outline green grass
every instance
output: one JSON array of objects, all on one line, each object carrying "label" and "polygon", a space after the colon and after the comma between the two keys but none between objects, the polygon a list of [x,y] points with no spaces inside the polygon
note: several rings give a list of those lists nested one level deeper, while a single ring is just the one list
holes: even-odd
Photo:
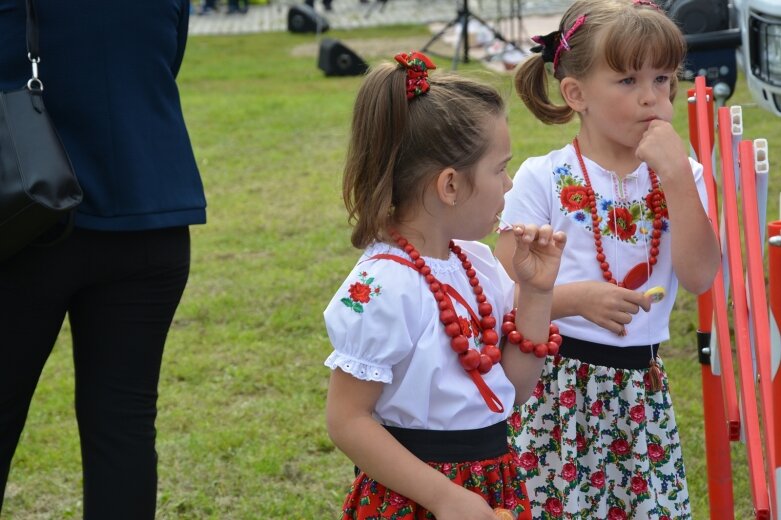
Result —
[{"label": "green grass", "polygon": [[[334,519],[352,474],[352,464],[332,446],[325,429],[324,404],[329,371],[321,364],[330,351],[321,312],[358,256],[349,244],[349,232],[340,196],[340,180],[352,104],[360,78],[326,78],[316,66],[314,37],[284,33],[244,36],[191,38],[180,78],[183,105],[208,196],[209,225],[193,228],[193,262],[190,282],[169,336],[161,378],[158,427],[159,482],[159,519]],[[14,462],[6,494],[4,519],[81,518],[81,481],[79,447],[73,409],[73,376],[69,332],[66,326],[43,373]],[[673,339],[664,347],[689,473],[689,483],[696,519],[708,518],[700,383],[696,355],[696,302],[690,295],[680,296],[672,322]],[[487,73],[475,64],[458,69],[494,81],[510,100],[515,169],[528,155],[543,154],[573,136],[577,127],[546,127],[532,120],[513,96],[510,77]],[[425,43],[430,35],[420,26],[332,33],[350,45],[355,41],[361,55],[372,63],[409,49],[410,42]],[[743,83],[732,101],[743,105],[747,138],[767,137],[772,145],[781,142],[778,120],[755,107]],[[744,445],[733,445],[737,518],[751,517]],[[686,112],[682,95],[678,102],[676,126],[686,133]],[[778,215],[777,196],[771,195],[769,214]],[[771,150],[772,170],[778,171],[778,154]],[[770,189],[773,195],[781,188],[777,179]]]}]

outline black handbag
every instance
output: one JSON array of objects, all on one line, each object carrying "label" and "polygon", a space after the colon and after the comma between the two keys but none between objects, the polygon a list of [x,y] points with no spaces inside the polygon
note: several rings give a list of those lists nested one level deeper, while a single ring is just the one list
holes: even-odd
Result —
[{"label": "black handbag", "polygon": [[65,222],[56,238],[46,244],[61,240],[72,229],[73,210],[82,200],[83,194],[61,141],[44,106],[42,95],[44,86],[38,76],[39,51],[38,46],[38,24],[33,0],[27,0],[27,40],[28,56],[32,65],[32,77],[22,89],[9,92],[0,92],[0,261],[6,259],[25,247],[34,243],[44,245],[40,237],[59,223]]}]

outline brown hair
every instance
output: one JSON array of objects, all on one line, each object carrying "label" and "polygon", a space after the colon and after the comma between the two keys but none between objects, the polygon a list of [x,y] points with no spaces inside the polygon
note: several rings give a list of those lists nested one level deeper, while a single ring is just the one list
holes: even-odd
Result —
[{"label": "brown hair", "polygon": [[[649,5],[636,4],[631,0],[576,0],[565,12],[560,22],[559,31],[564,35],[580,16],[586,15],[585,23],[568,39],[570,49],[561,52],[554,76],[559,81],[568,76],[578,79],[584,79],[601,59],[617,73],[640,69],[646,62],[657,68],[679,70],[686,53],[686,44],[681,30],[664,12]],[[523,62],[515,74],[515,90],[526,106],[538,119],[547,124],[562,124],[571,120],[575,112],[567,105],[556,105],[549,99],[546,67],[541,54],[535,54]],[[671,81],[671,100],[675,96],[678,79],[674,76]]]},{"label": "brown hair", "polygon": [[429,78],[430,90],[409,100],[406,96],[406,68],[385,62],[369,71],[358,93],[353,112],[352,130],[343,179],[343,198],[349,215],[347,220],[354,225],[351,240],[355,248],[364,248],[373,241],[382,239],[388,228],[416,203],[421,203],[425,187],[446,167],[461,169],[470,175],[470,169],[484,154],[488,145],[486,125],[491,115],[502,115],[505,109],[504,100],[495,88],[470,79],[452,74],[432,74]]}]

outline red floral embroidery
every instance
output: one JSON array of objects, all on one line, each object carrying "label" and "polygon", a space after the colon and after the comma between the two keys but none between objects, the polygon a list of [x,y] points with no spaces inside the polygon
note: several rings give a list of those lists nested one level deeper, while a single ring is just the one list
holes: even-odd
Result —
[{"label": "red floral embroidery", "polygon": [[529,452],[524,452],[520,457],[520,464],[525,470],[529,471],[537,467],[538,463],[538,458],[535,453]]},{"label": "red floral embroidery", "polygon": [[[662,212],[661,214],[663,218],[669,218],[669,215],[667,207],[666,198],[662,192],[662,197],[659,206]],[[645,198],[646,205],[650,211],[653,211],[653,207],[652,200],[653,193],[649,193]]]},{"label": "red floral embroidery", "polygon": [[631,419],[638,423],[643,421],[645,418],[645,407],[641,403],[630,408],[629,414]]},{"label": "red floral embroidery", "polygon": [[544,508],[547,512],[555,518],[561,517],[563,510],[562,502],[558,499],[553,497],[549,497],[545,503]]},{"label": "red floral embroidery", "polygon": [[560,195],[560,200],[563,206],[570,212],[577,211],[586,208],[588,205],[588,196],[586,187],[578,185],[570,185],[562,188]]},{"label": "red floral embroidery", "polygon": [[614,378],[614,383],[618,386],[622,385],[623,379],[623,372],[619,370],[620,371],[616,371]]},{"label": "red floral embroidery", "polygon": [[610,450],[618,456],[625,456],[629,454],[630,450],[630,446],[626,440],[622,439],[615,439],[610,445]]},{"label": "red floral embroidery", "polygon": [[571,408],[575,405],[576,399],[576,392],[572,389],[568,389],[560,394],[560,404],[567,408]]},{"label": "red floral embroidery", "polygon": [[370,296],[372,291],[370,286],[359,282],[356,282],[349,287],[349,293],[352,300],[363,303],[368,303],[370,300]]},{"label": "red floral embroidery", "polygon": [[543,395],[544,390],[544,386],[542,382],[538,382],[533,391],[533,396],[538,399]]},{"label": "red floral embroidery", "polygon": [[633,221],[633,217],[630,211],[625,208],[618,207],[616,208],[611,208],[608,212],[608,226],[611,231],[622,240],[626,241],[632,238],[637,230],[637,226]]},{"label": "red floral embroidery", "polygon": [[511,427],[512,427],[513,431],[517,431],[521,428],[522,420],[521,422],[521,417],[519,413],[513,413],[508,420]]},{"label": "red floral embroidery", "polygon": [[599,489],[603,488],[605,484],[605,475],[603,471],[595,471],[590,477],[590,481],[592,486]]},{"label": "red floral embroidery", "polygon": [[576,433],[576,447],[578,452],[580,453],[585,451],[586,447],[586,440],[584,436],[580,433]]},{"label": "red floral embroidery", "polygon": [[639,495],[647,491],[647,482],[643,477],[639,476],[633,476],[631,479],[631,488],[634,493]]},{"label": "red floral embroidery", "polygon": [[552,438],[558,442],[561,438],[561,430],[559,425],[557,423],[551,430],[550,434],[551,438]]},{"label": "red floral embroidery", "polygon": [[658,444],[648,444],[648,454],[650,461],[657,462],[663,459],[665,455],[665,451],[663,447]]},{"label": "red floral embroidery", "polygon": [[608,512],[608,520],[626,520],[627,516],[626,512],[621,509],[617,507],[612,507]]},{"label": "red floral embroidery", "polygon": [[573,463],[569,462],[563,465],[561,474],[562,478],[568,482],[573,481],[577,475],[577,468]]},{"label": "red floral embroidery", "polygon": [[603,407],[603,404],[601,400],[596,400],[591,406],[591,413],[593,416],[597,416],[601,415]]},{"label": "red floral embroidery", "polygon": [[589,365],[586,363],[582,363],[578,368],[577,373],[577,377],[580,379],[584,379],[588,377],[589,371]]}]

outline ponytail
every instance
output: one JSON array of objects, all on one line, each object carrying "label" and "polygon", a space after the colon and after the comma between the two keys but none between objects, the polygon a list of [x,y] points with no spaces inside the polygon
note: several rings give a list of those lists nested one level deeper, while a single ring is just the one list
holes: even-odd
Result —
[{"label": "ponytail", "polygon": [[516,92],[533,115],[545,124],[563,124],[569,122],[573,117],[575,113],[567,104],[556,105],[551,102],[549,95],[549,84],[547,78],[547,71],[541,54],[534,54],[523,62],[515,74],[514,80]]}]

